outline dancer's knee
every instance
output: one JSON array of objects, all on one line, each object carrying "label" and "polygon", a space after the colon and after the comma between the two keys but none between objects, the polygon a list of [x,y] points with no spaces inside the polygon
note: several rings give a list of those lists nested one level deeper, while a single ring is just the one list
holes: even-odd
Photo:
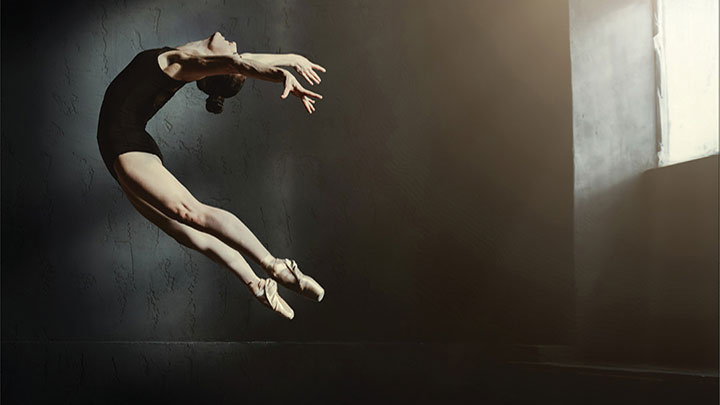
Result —
[{"label": "dancer's knee", "polygon": [[181,201],[172,203],[168,208],[171,217],[179,222],[190,226],[194,228],[204,229],[207,225],[208,221],[208,217],[211,213],[209,207],[199,202]]}]

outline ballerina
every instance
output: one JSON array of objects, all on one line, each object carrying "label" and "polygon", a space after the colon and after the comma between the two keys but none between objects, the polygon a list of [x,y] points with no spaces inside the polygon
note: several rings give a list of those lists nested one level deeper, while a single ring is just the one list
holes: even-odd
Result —
[{"label": "ballerina", "polygon": [[[208,94],[206,110],[216,114],[222,112],[223,100],[238,93],[247,77],[284,84],[283,100],[290,94],[299,98],[310,115],[314,112],[316,99],[322,99],[321,95],[304,88],[292,74],[278,66],[291,66],[312,85],[321,83],[321,79],[315,70],[326,72],[325,68],[298,54],[238,54],[236,42],[226,40],[219,31],[206,38],[176,47],[165,47],[145,50],[137,54],[109,85],[105,93],[99,117],[97,138],[100,152],[107,168],[133,206],[146,218],[182,245],[198,251],[237,274],[260,302],[288,319],[294,318],[294,311],[278,293],[277,283],[303,296],[319,302],[324,296],[324,290],[313,278],[302,273],[294,260],[277,258],[270,253],[244,223],[230,212],[198,201],[188,190],[163,164],[163,156],[156,142],[145,129],[147,121],[185,84],[195,81],[199,89]],[[243,253],[249,255],[271,277],[262,279],[256,275],[243,257]]]}]

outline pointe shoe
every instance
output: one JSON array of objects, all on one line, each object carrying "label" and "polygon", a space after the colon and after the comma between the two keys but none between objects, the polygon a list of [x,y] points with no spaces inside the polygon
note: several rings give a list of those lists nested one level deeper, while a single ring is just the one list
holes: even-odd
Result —
[{"label": "pointe shoe", "polygon": [[311,300],[319,302],[323,299],[325,291],[313,278],[302,273],[299,269],[295,261],[290,259],[276,259],[270,262],[266,269],[270,276],[274,279],[281,285]]},{"label": "pointe shoe", "polygon": [[264,279],[265,283],[261,291],[257,294],[255,296],[261,303],[271,309],[288,319],[294,319],[294,310],[281,298],[277,292],[277,284],[274,280],[267,278],[269,279]]}]

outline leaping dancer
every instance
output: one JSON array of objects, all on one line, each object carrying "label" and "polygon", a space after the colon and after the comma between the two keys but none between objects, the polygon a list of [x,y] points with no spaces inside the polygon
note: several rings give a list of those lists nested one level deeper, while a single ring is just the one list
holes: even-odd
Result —
[{"label": "leaping dancer", "polygon": [[[316,71],[326,72],[325,68],[298,54],[238,54],[236,42],[226,40],[219,31],[209,37],[176,47],[163,47],[142,51],[115,77],[106,90],[99,116],[97,139],[102,157],[108,169],[134,207],[146,218],[181,244],[198,251],[236,273],[260,302],[288,319],[294,318],[294,311],[278,293],[277,283],[303,296],[319,302],[324,297],[324,289],[312,278],[302,273],[294,260],[277,258],[270,253],[244,223],[230,212],[198,201],[163,164],[163,156],[156,142],[145,129],[146,124],[171,97],[187,83],[195,81],[199,89],[208,94],[206,109],[214,114],[222,112],[223,100],[238,93],[247,77],[284,84],[283,100],[290,94],[299,98],[310,115],[315,109],[315,99],[323,99],[320,94],[304,89],[292,73],[278,66],[291,66],[312,85],[322,82]],[[249,255],[271,278],[258,278],[240,252]]]}]

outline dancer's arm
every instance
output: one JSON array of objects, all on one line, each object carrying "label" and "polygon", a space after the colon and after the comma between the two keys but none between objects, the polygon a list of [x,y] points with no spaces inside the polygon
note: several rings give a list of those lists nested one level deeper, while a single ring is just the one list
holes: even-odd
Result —
[{"label": "dancer's arm", "polygon": [[169,64],[177,63],[179,66],[176,76],[185,81],[196,81],[208,76],[231,74],[239,74],[258,79],[274,82],[285,82],[288,74],[291,74],[287,70],[274,66],[268,65],[259,61],[237,55],[196,55],[183,52],[176,52],[175,54],[168,57]]},{"label": "dancer's arm", "polygon": [[[268,65],[250,58],[240,55],[232,55],[236,58],[236,62],[240,73],[251,77],[255,73],[254,69],[260,68],[266,70],[279,69],[284,78],[280,81],[284,83],[284,90],[281,98],[285,99],[290,93],[300,98],[307,111],[312,114],[315,110],[313,97],[318,99],[322,99],[322,95],[303,88],[297,80],[289,71]],[[313,63],[300,55],[296,55],[294,68],[312,84],[312,79],[320,84],[320,78],[313,69],[318,69],[324,72],[326,70],[321,66]],[[273,78],[269,79],[265,78],[265,80],[278,81]],[[246,71],[245,69],[251,69]]]},{"label": "dancer's arm", "polygon": [[228,74],[238,74],[273,82],[279,82],[284,84],[284,90],[281,98],[285,99],[290,93],[300,98],[308,112],[312,114],[315,109],[313,105],[315,101],[311,97],[322,99],[322,95],[310,91],[302,87],[295,77],[288,71],[278,67],[274,67],[252,59],[243,57],[237,54],[231,55],[206,55],[200,56],[179,52],[168,58],[169,63],[178,63],[180,68],[177,74],[181,80],[190,81],[198,80],[208,76]]},{"label": "dancer's arm", "polygon": [[312,62],[302,55],[292,53],[288,54],[269,54],[241,53],[241,57],[259,61],[271,66],[289,66],[293,68],[301,75],[312,85],[319,84],[321,80],[315,69],[322,72],[326,72],[325,68],[317,64]]},{"label": "dancer's arm", "polygon": [[261,61],[238,55],[232,55],[233,65],[235,72],[250,77],[273,82],[285,82],[287,76],[290,72],[277,66],[267,64]]},{"label": "dancer's arm", "polygon": [[250,59],[255,60],[274,67],[285,66],[295,67],[297,63],[299,55],[294,54],[290,53],[286,54],[277,54],[257,53],[253,53],[245,52],[240,54],[241,57]]}]

